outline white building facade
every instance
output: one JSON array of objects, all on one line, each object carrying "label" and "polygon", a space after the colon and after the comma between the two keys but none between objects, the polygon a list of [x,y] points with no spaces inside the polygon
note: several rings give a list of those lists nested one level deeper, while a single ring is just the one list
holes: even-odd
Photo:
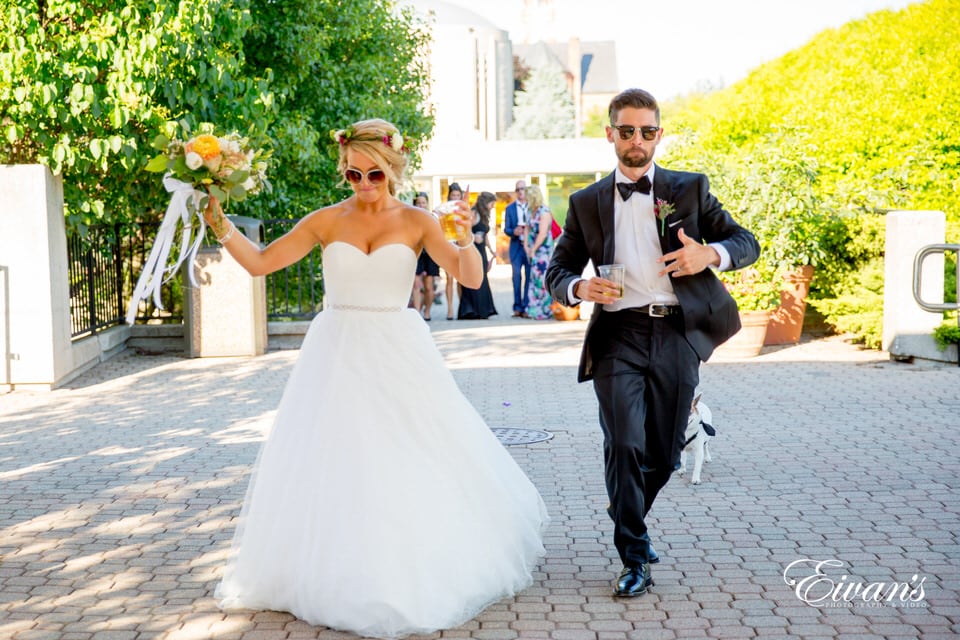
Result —
[{"label": "white building facade", "polygon": [[613,169],[616,163],[612,147],[604,138],[577,138],[553,140],[504,140],[504,134],[511,124],[514,98],[514,49],[507,31],[466,9],[440,0],[410,0],[413,7],[431,24],[433,39],[430,53],[431,89],[428,100],[436,119],[435,133],[426,146],[421,165],[413,177],[417,190],[428,192],[432,205],[445,198],[448,184],[455,182],[475,193],[489,191],[499,195],[498,212],[512,199],[516,180],[522,179],[540,186],[551,209],[562,220],[566,212],[566,198],[570,192],[587,185]]}]

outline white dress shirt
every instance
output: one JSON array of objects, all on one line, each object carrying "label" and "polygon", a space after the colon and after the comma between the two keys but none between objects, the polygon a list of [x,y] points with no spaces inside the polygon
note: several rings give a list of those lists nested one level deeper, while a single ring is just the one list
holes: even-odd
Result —
[{"label": "white dress shirt", "polygon": [[[652,304],[674,305],[678,304],[669,275],[658,276],[664,265],[655,261],[663,255],[659,240],[659,222],[654,213],[654,195],[652,187],[649,194],[634,192],[625,202],[616,188],[614,202],[615,253],[614,263],[625,265],[623,299],[605,305],[606,310],[613,311]],[[618,167],[615,173],[615,182],[620,183],[634,182],[623,175]],[[656,167],[652,164],[646,174],[652,184]]]},{"label": "white dress shirt", "polygon": [[[664,268],[665,264],[655,261],[663,255],[659,241],[660,223],[654,212],[655,195],[652,187],[649,195],[636,192],[625,202],[621,196],[618,189],[614,189],[615,263],[625,265],[623,299],[603,305],[606,311],[614,311],[651,304],[678,305],[678,300],[672,287],[672,277],[668,274],[661,276],[656,275]],[[718,271],[729,269],[731,262],[727,249],[718,243],[710,243],[718,252],[721,262]],[[579,279],[574,280],[568,288],[568,298],[573,304],[582,301],[572,294]],[[615,171],[615,182],[620,183],[636,182],[626,177],[618,167]],[[652,164],[645,174],[653,185],[656,164]]]},{"label": "white dress shirt", "polygon": [[524,202],[519,202],[518,200],[516,209],[517,213],[517,226],[523,225],[526,226],[527,224],[528,213],[527,204]]}]

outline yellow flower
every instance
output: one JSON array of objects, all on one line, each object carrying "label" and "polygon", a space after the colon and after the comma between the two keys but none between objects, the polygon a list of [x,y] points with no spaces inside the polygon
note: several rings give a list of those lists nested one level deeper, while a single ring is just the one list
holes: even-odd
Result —
[{"label": "yellow flower", "polygon": [[209,160],[220,154],[221,150],[219,139],[215,136],[208,134],[201,134],[188,142],[185,146],[185,152],[192,152],[199,154],[204,161]]}]

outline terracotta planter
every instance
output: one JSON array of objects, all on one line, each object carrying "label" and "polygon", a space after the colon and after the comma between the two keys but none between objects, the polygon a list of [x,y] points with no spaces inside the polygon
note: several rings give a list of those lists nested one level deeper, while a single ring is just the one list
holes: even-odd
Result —
[{"label": "terracotta planter", "polygon": [[814,271],[813,266],[802,266],[785,276],[780,305],[771,312],[765,340],[765,345],[797,344],[801,336],[806,306],[806,301]]},{"label": "terracotta planter", "polygon": [[715,353],[719,355],[736,358],[753,357],[759,354],[764,344],[771,312],[767,311],[740,311],[740,317],[742,326],[740,331],[720,346]]},{"label": "terracotta planter", "polygon": [[556,320],[561,321],[570,321],[579,319],[579,307],[567,307],[555,301],[551,304],[551,309]]}]

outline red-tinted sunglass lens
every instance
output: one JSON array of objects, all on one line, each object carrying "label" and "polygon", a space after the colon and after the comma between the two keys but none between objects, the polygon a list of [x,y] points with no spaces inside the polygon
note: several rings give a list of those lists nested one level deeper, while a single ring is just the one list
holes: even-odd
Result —
[{"label": "red-tinted sunglass lens", "polygon": [[358,170],[354,169],[347,169],[344,173],[346,179],[353,184],[360,184],[365,175],[370,184],[380,184],[387,178],[383,171],[378,169],[370,170],[365,174]]}]

